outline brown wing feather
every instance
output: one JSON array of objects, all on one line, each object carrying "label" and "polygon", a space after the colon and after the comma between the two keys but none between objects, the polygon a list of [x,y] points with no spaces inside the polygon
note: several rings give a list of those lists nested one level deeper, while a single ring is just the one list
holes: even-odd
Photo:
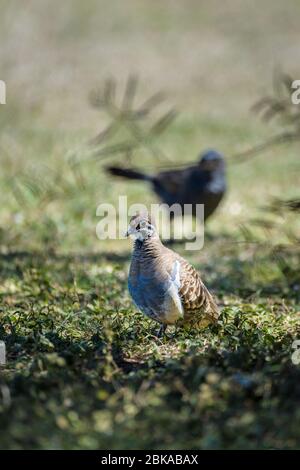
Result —
[{"label": "brown wing feather", "polygon": [[162,258],[166,270],[170,275],[173,271],[174,263],[177,259],[180,264],[180,283],[179,294],[181,298],[184,311],[184,319],[178,323],[187,324],[196,328],[203,328],[211,323],[215,323],[219,316],[219,310],[211,294],[202,281],[199,273],[193,266],[178,254],[166,247],[162,245]]},{"label": "brown wing feather", "polygon": [[180,296],[181,296],[184,309],[184,321],[193,325],[194,326],[203,327],[209,324],[217,321],[219,314],[218,308],[211,294],[201,280],[200,275],[192,265],[182,258],[178,257],[180,264],[180,278],[181,286],[179,292]]}]

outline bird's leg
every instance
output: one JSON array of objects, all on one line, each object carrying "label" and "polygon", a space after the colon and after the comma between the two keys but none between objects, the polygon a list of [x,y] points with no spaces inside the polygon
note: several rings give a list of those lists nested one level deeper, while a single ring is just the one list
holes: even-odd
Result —
[{"label": "bird's leg", "polygon": [[160,338],[164,335],[166,330],[167,326],[166,324],[161,324],[161,325],[157,333],[157,337]]}]

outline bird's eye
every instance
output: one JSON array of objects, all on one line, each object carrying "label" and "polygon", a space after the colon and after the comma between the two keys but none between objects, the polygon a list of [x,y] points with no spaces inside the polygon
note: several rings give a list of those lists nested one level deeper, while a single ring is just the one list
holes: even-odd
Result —
[{"label": "bird's eye", "polygon": [[136,227],[136,230],[140,230],[140,225],[139,223]]}]

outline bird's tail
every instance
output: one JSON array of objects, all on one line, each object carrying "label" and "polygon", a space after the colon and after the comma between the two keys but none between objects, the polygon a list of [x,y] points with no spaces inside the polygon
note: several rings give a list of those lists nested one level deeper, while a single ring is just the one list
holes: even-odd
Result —
[{"label": "bird's tail", "polygon": [[206,327],[211,324],[217,323],[220,313],[217,305],[213,297],[208,290],[204,284],[203,288],[205,292],[205,298],[202,309],[202,314],[200,319],[195,316],[192,320],[194,329],[202,329]]},{"label": "bird's tail", "polygon": [[203,304],[201,309],[199,312],[188,317],[185,317],[183,321],[179,321],[178,325],[182,326],[185,328],[194,330],[197,329],[201,330],[205,328],[209,325],[217,323],[220,313],[217,305],[214,299],[204,284],[202,284],[203,294],[205,296]]},{"label": "bird's tail", "polygon": [[220,313],[219,309],[213,297],[206,287],[204,285],[206,292],[206,298],[204,304],[204,310],[208,319],[210,320],[210,323],[216,323],[219,317]]},{"label": "bird's tail", "polygon": [[112,166],[108,166],[110,167],[106,167],[106,171],[112,175],[121,177],[134,180],[140,180],[153,182],[153,178],[150,176],[141,172],[131,169]]}]

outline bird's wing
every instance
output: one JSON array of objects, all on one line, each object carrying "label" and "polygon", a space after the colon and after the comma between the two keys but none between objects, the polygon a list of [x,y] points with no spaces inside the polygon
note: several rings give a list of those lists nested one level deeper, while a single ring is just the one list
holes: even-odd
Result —
[{"label": "bird's wing", "polygon": [[175,170],[171,171],[167,171],[159,173],[155,178],[155,183],[166,191],[171,194],[179,194],[184,186],[186,177],[185,170]]},{"label": "bird's wing", "polygon": [[169,250],[174,257],[174,254],[180,265],[180,281],[179,292],[184,310],[184,321],[202,327],[217,321],[219,314],[218,308],[212,296],[202,281],[199,274],[194,267],[183,258]]}]

